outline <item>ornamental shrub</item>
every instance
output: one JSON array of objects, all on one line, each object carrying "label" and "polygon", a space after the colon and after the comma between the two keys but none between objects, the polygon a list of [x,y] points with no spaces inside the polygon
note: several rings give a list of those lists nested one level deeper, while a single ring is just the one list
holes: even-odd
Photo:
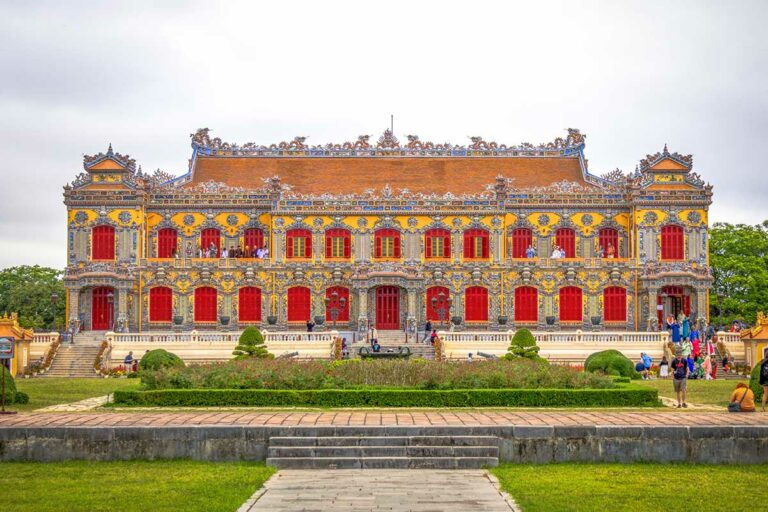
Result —
[{"label": "ornamental shrub", "polygon": [[514,335],[512,339],[511,344],[508,349],[508,353],[504,357],[508,359],[524,358],[541,361],[545,360],[538,355],[540,348],[537,346],[535,338],[531,332],[525,328],[520,328]]},{"label": "ornamental shrub", "polygon": [[4,365],[0,365],[5,375],[5,403],[9,404],[14,402],[14,398],[17,392],[17,391],[14,379],[10,373],[10,372]]},{"label": "ornamental shrub", "polygon": [[257,327],[250,326],[245,329],[239,338],[238,344],[232,354],[236,356],[235,359],[262,358],[275,357],[269,353],[264,345],[264,341],[263,336]]},{"label": "ornamental shrub", "polygon": [[619,351],[611,349],[591,354],[586,360],[584,367],[586,372],[601,372],[607,375],[634,378],[639,377],[632,361],[625,356]]},{"label": "ornamental shrub", "polygon": [[762,360],[751,370],[749,386],[752,391],[753,391],[756,402],[762,399],[763,389],[759,382],[761,364]]},{"label": "ornamental shrub", "polygon": [[163,349],[156,349],[146,352],[140,361],[139,368],[143,371],[156,371],[165,368],[184,367],[185,365],[181,358],[174,354]]}]

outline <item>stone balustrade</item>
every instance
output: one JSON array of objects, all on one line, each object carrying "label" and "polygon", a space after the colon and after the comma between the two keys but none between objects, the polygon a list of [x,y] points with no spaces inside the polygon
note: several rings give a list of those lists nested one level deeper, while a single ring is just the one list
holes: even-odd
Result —
[{"label": "stone balustrade", "polygon": [[[237,345],[241,332],[199,332],[194,330],[189,332],[178,332],[106,333],[106,340],[109,344],[110,365],[119,365],[130,351],[138,359],[148,350],[161,348],[174,353],[188,363],[196,363],[228,360],[233,358],[232,352]],[[330,331],[313,333],[303,332],[278,332],[262,331],[267,350],[277,356],[287,353],[297,352],[300,359],[331,359],[333,348],[333,341],[338,335],[338,331]]]},{"label": "stone balustrade", "polygon": [[[614,349],[621,352],[632,360],[639,360],[641,351],[648,353],[657,363],[664,354],[665,348],[670,339],[669,332],[641,332],[609,331],[593,332],[573,331],[571,332],[532,332],[540,349],[540,355],[553,362],[573,364],[582,364],[588,355],[601,350]],[[475,355],[479,352],[500,356],[506,354],[515,331],[499,332],[476,332],[460,331],[458,332],[439,332],[438,334],[443,343],[443,351],[445,359],[466,359],[469,353]],[[738,333],[719,332],[717,338],[725,343],[729,351],[737,361],[743,361],[745,356],[744,345],[740,340]]]},{"label": "stone balustrade", "polygon": [[29,348],[29,361],[35,361],[45,356],[52,344],[60,339],[60,334],[57,332],[50,332],[46,333],[35,333]]}]

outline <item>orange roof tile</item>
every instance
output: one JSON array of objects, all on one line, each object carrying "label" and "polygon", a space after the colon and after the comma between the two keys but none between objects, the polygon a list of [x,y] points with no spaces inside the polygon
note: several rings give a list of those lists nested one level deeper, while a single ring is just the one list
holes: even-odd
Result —
[{"label": "orange roof tile", "polygon": [[511,185],[516,188],[546,186],[566,180],[587,186],[577,157],[434,157],[374,157],[370,158],[340,157],[213,157],[197,156],[191,185],[210,181],[221,182],[233,187],[253,189],[264,186],[262,179],[278,175],[282,183],[291,185],[294,192],[318,194],[323,193],[345,194],[362,193],[369,189],[378,190],[388,185],[396,189],[407,189],[415,193],[444,193],[471,194],[485,191],[487,185],[493,184],[499,175],[514,179]]}]

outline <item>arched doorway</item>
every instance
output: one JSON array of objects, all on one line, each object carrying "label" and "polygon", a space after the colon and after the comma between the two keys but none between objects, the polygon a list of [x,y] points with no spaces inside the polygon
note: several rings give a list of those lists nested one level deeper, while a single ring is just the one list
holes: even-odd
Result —
[{"label": "arched doorway", "polygon": [[96,331],[101,330],[111,330],[113,327],[115,294],[113,287],[98,287],[92,289],[91,304],[91,329]]},{"label": "arched doorway", "polygon": [[395,286],[381,286],[376,288],[375,296],[376,298],[376,328],[382,330],[400,329],[400,289]]}]

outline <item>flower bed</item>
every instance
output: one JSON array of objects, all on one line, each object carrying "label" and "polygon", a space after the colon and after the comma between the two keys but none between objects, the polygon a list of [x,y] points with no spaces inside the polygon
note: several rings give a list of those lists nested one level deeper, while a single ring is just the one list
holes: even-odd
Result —
[{"label": "flower bed", "polygon": [[644,407],[659,405],[657,390],[627,386],[610,389],[464,389],[442,390],[406,389],[326,389],[304,390],[242,389],[170,389],[147,391],[115,391],[114,403],[119,405],[175,407],[194,406],[245,406],[268,407],[297,406],[330,407],[585,407]]},{"label": "flower bed", "polygon": [[558,366],[522,359],[512,361],[498,360],[442,363],[420,359],[408,360],[360,360],[299,362],[286,360],[249,359],[245,360],[175,368],[164,368],[154,372],[142,371],[142,382],[146,389],[273,389],[286,390],[353,389],[366,387],[451,390],[451,389],[609,389],[616,386],[610,377],[577,371],[566,366]]}]

